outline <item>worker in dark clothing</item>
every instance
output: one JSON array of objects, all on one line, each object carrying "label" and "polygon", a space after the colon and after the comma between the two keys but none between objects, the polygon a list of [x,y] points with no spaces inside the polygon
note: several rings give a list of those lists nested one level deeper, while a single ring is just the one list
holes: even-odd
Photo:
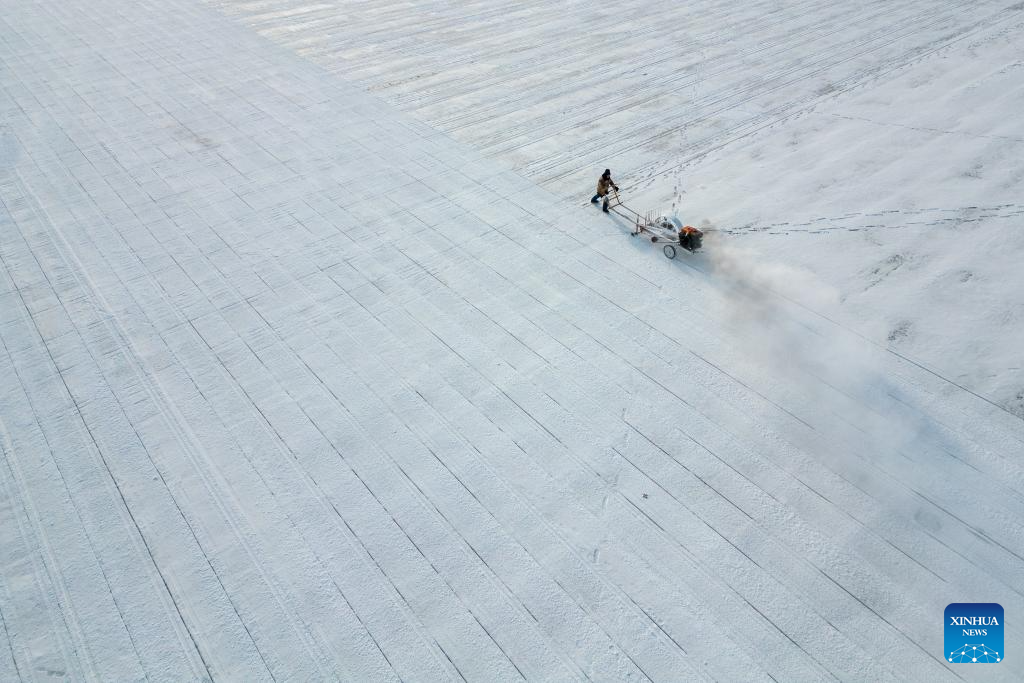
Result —
[{"label": "worker in dark clothing", "polygon": [[597,189],[596,193],[591,200],[591,203],[597,203],[602,198],[604,199],[602,209],[605,213],[609,211],[608,194],[611,188],[618,192],[618,188],[611,178],[611,173],[609,169],[605,169],[604,173],[602,174],[597,183]]}]

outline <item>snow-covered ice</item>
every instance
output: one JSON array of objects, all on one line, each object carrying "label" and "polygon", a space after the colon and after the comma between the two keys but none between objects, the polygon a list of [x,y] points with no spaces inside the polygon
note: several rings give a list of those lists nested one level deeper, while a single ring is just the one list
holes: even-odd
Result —
[{"label": "snow-covered ice", "polygon": [[[0,680],[854,680],[858,681],[1019,680],[1024,604],[1024,426],[1011,399],[1020,384],[1020,153],[1020,42],[1024,5],[1005,2],[628,2],[624,4],[315,2],[2,0],[0,21]],[[675,208],[685,219],[711,221],[704,254],[671,260],[586,203],[596,174],[608,164],[641,208]],[[999,602],[1006,611],[1006,660],[981,667],[944,661],[943,609],[950,602]]]},{"label": "snow-covered ice", "polygon": [[427,1],[415,13],[384,3],[361,4],[356,12],[312,0],[210,0],[269,38],[382,96],[387,101],[571,201],[579,201],[603,167],[611,166],[633,202],[643,209],[677,210],[688,223],[707,221],[732,234],[743,232],[742,245],[766,258],[812,272],[836,291],[842,319],[877,343],[888,345],[1024,417],[1024,364],[1014,339],[1024,339],[1024,305],[1017,289],[1024,190],[1024,60],[1022,7],[1006,0],[959,2],[862,0],[857,2],[618,2],[613,4],[518,2],[511,6]]}]

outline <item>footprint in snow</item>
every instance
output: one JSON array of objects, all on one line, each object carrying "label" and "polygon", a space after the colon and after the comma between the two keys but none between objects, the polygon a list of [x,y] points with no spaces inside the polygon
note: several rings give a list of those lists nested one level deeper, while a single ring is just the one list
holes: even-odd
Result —
[{"label": "footprint in snow", "polygon": [[902,321],[890,331],[887,338],[890,343],[899,343],[906,339],[909,335],[913,324],[908,321]]}]

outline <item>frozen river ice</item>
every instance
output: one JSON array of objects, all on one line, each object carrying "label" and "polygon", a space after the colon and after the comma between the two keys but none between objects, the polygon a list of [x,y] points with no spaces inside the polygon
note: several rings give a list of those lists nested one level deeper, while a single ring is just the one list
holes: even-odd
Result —
[{"label": "frozen river ice", "polygon": [[[950,602],[999,602],[1009,615],[1006,642],[1020,644],[1024,580],[1024,423],[999,406],[762,284],[774,273],[701,255],[667,261],[651,245],[625,237],[629,227],[584,208],[473,139],[415,117],[355,78],[263,37],[244,21],[198,2],[5,2],[0,22],[0,680],[784,680],[938,681],[981,675],[943,660],[942,609]],[[1017,680],[1024,672],[1018,655],[984,668],[986,680]],[[386,5],[361,3],[363,21]]]}]

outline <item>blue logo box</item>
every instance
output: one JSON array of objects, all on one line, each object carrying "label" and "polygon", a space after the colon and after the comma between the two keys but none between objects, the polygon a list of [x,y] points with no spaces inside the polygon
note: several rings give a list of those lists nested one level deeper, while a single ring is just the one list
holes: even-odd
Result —
[{"label": "blue logo box", "polygon": [[951,663],[998,663],[1005,657],[1004,646],[1004,611],[1001,605],[994,603],[952,603],[947,606],[944,613],[944,633],[945,659]]}]

